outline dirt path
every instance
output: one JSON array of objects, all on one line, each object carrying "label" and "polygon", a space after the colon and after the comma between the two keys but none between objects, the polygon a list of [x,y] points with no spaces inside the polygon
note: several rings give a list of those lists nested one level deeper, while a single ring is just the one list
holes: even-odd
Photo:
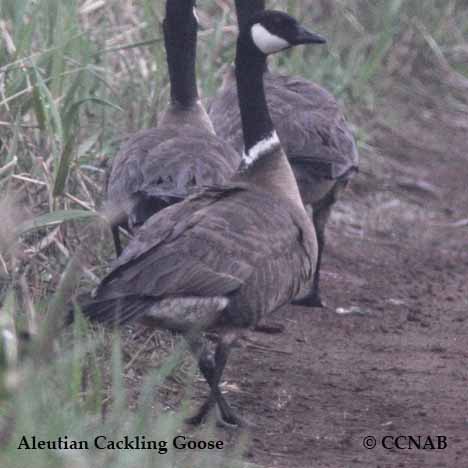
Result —
[{"label": "dirt path", "polygon": [[[225,375],[225,381],[239,385],[239,392],[230,394],[230,399],[245,415],[255,415],[256,429],[251,433],[248,459],[264,467],[383,467],[433,467],[468,468],[468,227],[447,226],[467,215],[468,168],[464,135],[445,133],[444,139],[436,132],[428,132],[428,127],[418,129],[426,135],[401,158],[402,144],[386,135],[379,143],[389,158],[389,190],[369,189],[366,176],[360,176],[350,195],[337,211],[329,230],[329,243],[324,265],[323,290],[329,306],[322,311],[290,306],[276,313],[286,319],[287,331],[279,336],[259,336],[255,338],[259,347],[272,348],[272,352],[249,348],[248,352],[235,352]],[[388,450],[382,447],[383,436],[431,436],[435,444],[438,436],[447,436],[447,448],[443,450],[416,449]],[[363,447],[364,436],[375,436],[378,447],[371,451]],[[354,306],[351,313],[339,314],[335,311],[341,306],[347,311]],[[406,165],[399,173],[390,162]],[[393,439],[385,439],[388,447]]]},{"label": "dirt path", "polygon": [[[442,128],[435,117],[422,119],[408,117],[404,127],[395,132],[385,128],[375,137],[376,153],[382,155],[377,169],[370,158],[364,159],[363,172],[355,180],[347,197],[337,206],[328,230],[328,241],[323,270],[323,294],[328,306],[322,310],[288,306],[274,315],[283,319],[287,329],[282,335],[254,335],[244,350],[234,350],[224,376],[229,401],[245,416],[257,424],[248,435],[245,459],[265,468],[400,468],[468,468],[468,225],[455,227],[454,222],[468,218],[468,146],[465,131]],[[422,444],[431,436],[425,450],[391,448],[398,436],[422,436]],[[158,394],[165,406],[179,409],[185,386],[177,383],[164,395]],[[235,446],[242,432],[220,430],[215,436]],[[131,365],[139,379],[146,373],[147,359],[143,356],[141,363]],[[201,378],[195,386],[196,399],[203,399],[208,389]],[[437,446],[437,436],[446,437],[446,450],[430,450],[431,442]],[[362,446],[365,436],[376,437],[377,447],[371,450]],[[138,392],[140,380],[129,379],[132,394]],[[400,438],[400,446],[406,447],[409,440]],[[381,173],[380,179],[370,176],[371,171]],[[130,334],[128,342],[135,346],[134,335]],[[171,347],[158,345],[157,350]],[[388,448],[381,445],[384,437]],[[336,313],[341,307],[346,313]]]}]

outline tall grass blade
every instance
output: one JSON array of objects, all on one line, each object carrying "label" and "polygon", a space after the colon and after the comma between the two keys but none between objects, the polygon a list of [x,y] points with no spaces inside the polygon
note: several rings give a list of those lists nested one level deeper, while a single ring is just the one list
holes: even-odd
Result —
[{"label": "tall grass blade", "polygon": [[54,347],[54,343],[64,325],[67,313],[71,306],[70,300],[74,289],[78,283],[81,271],[80,263],[75,256],[69,263],[62,277],[56,292],[49,305],[45,319],[43,321],[39,336],[39,353],[37,358],[45,362],[51,357]]},{"label": "tall grass blade", "polygon": [[6,296],[6,297],[1,308],[0,323],[0,368],[8,368],[16,365],[18,357],[18,343],[15,325],[16,303],[16,299],[14,291],[10,291]]},{"label": "tall grass blade", "polygon": [[60,210],[38,216],[30,220],[22,222],[17,228],[17,235],[22,235],[36,229],[51,227],[70,221],[75,221],[89,219],[98,217],[99,213],[90,211],[80,210]]},{"label": "tall grass blade", "polygon": [[44,120],[48,123],[49,130],[56,135],[55,141],[62,145],[64,141],[64,135],[61,116],[54,99],[41,74],[41,73],[33,61],[31,64],[39,96],[39,103],[42,108],[42,112],[41,119],[44,116],[50,117],[50,122],[48,118]]}]

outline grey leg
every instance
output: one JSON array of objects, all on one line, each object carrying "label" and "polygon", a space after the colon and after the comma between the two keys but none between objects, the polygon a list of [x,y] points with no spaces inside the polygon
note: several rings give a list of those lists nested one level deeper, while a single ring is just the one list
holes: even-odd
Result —
[{"label": "grey leg", "polygon": [[[186,338],[192,352],[192,353],[198,361],[198,365],[201,372],[211,389],[215,382],[215,359],[212,352],[209,350],[207,342],[201,337],[195,338],[191,336]],[[186,419],[186,423],[193,425],[198,425],[202,423],[211,409],[215,406],[216,402],[211,390],[209,396],[201,406],[195,415]]]},{"label": "grey leg", "polygon": [[112,225],[111,229],[113,238],[116,255],[118,257],[120,256],[122,252],[122,248],[120,239],[119,230],[119,226],[117,225]]},{"label": "grey leg", "polygon": [[[210,410],[217,404],[221,412],[222,424],[228,426],[239,426],[245,423],[233,410],[229,405],[219,389],[219,384],[231,349],[237,338],[237,334],[232,333],[221,336],[216,346],[214,357],[205,344],[203,344],[198,362],[200,370],[210,386],[210,394],[206,400],[195,415],[187,420],[188,423],[198,425],[203,421]],[[193,341],[189,343],[193,352],[200,350],[200,345]]]},{"label": "grey leg", "polygon": [[323,307],[324,305],[321,299],[320,290],[320,275],[323,252],[325,245],[325,228],[330,216],[333,205],[339,198],[348,185],[349,179],[345,178],[337,180],[330,192],[319,202],[313,205],[313,214],[312,219],[316,232],[318,244],[318,253],[317,264],[313,280],[313,285],[311,291],[305,298],[292,303],[309,307]]},{"label": "grey leg", "polygon": [[320,294],[320,275],[323,252],[325,245],[325,228],[331,213],[331,204],[329,204],[320,209],[313,217],[313,221],[315,226],[318,244],[318,253],[316,270],[314,276],[312,292],[310,303],[311,306],[319,307],[323,307],[323,303]]},{"label": "grey leg", "polygon": [[301,299],[293,302],[293,304],[309,307],[323,307],[324,305],[321,298],[320,291],[320,274],[323,252],[325,244],[325,228],[331,212],[332,203],[327,203],[314,211],[312,218],[316,232],[318,245],[318,252],[316,269],[314,275],[312,288],[308,295]]}]

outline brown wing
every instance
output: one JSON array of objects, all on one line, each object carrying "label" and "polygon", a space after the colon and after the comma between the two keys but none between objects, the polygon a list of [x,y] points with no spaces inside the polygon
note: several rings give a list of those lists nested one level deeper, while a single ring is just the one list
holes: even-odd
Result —
[{"label": "brown wing", "polygon": [[[315,84],[301,78],[276,75],[268,73],[265,76],[265,87],[269,109],[279,136],[290,161],[294,165],[299,165],[317,177],[337,179],[357,168],[359,161],[356,145],[351,131],[335,99],[329,92]],[[240,116],[237,100],[237,91],[233,80],[228,80],[218,96],[210,103],[209,114],[212,120],[217,134],[233,145],[236,150],[242,151],[243,143]]]},{"label": "brown wing", "polygon": [[160,209],[188,196],[195,188],[204,185],[221,184],[228,180],[239,164],[241,158],[232,148],[219,138],[202,129],[191,126],[173,126],[156,129],[150,129],[138,133],[125,144],[115,158],[108,184],[108,198],[113,203],[121,206],[129,217],[132,225],[142,224],[149,217]]},{"label": "brown wing", "polygon": [[94,308],[92,314],[108,314],[112,319],[112,309],[109,305],[109,301],[119,302],[131,298],[125,320],[142,312],[141,301],[158,301],[168,297],[229,297],[231,301],[230,312],[232,322],[245,325],[256,323],[261,316],[292,300],[308,287],[316,263],[316,243],[313,228],[305,215],[298,214],[294,208],[271,196],[237,185],[218,189],[209,189],[151,217],[139,231],[120,258],[116,261],[110,274],[104,279],[97,292],[96,301],[107,304],[105,310]]}]

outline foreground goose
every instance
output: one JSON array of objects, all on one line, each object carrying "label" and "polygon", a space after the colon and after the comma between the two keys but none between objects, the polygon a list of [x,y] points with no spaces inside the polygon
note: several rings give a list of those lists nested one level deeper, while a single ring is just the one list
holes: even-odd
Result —
[{"label": "foreground goose", "polygon": [[240,162],[240,154],[232,149],[226,142],[215,136],[212,125],[198,95],[195,71],[195,66],[198,24],[194,12],[194,0],[167,0],[164,24],[164,37],[171,87],[171,102],[161,120],[159,127],[142,131],[133,136],[122,148],[114,159],[107,189],[108,204],[111,212],[112,228],[117,256],[122,252],[118,230],[120,225],[134,230],[142,224],[152,215],[162,209],[186,197],[195,187],[223,183],[234,173]]},{"label": "foreground goose", "polygon": [[[303,206],[294,176],[276,133],[267,108],[262,79],[267,55],[300,44],[323,43],[324,39],[303,29],[293,18],[281,12],[265,11],[253,17],[240,32],[237,48],[236,70],[245,146],[240,171],[230,184],[206,189],[152,216],[137,233],[99,286],[92,301],[82,307],[83,313],[91,319],[100,322],[122,323],[138,318],[148,325],[182,333],[188,342],[211,389],[210,396],[191,422],[199,423],[214,404],[218,404],[223,422],[232,425],[241,424],[241,420],[228,404],[218,387],[230,349],[244,328],[253,328],[266,316],[310,288],[317,257],[317,247],[314,227]],[[211,353],[203,331],[218,331],[218,340],[215,350]]]},{"label": "foreground goose", "polygon": [[[319,246],[317,268],[312,289],[307,295],[296,303],[309,306],[322,306],[319,287],[321,259],[325,241],[325,227],[333,205],[358,167],[358,154],[353,136],[335,99],[329,92],[315,84],[299,77],[282,76],[266,72],[264,77],[267,100],[272,117],[283,147],[293,168],[304,203],[312,206],[314,223]],[[220,91],[209,107],[209,111],[216,133],[240,151],[243,145],[241,120],[237,102],[237,92],[234,73],[228,72]],[[236,0],[236,8],[240,27],[248,22],[250,17],[265,8],[265,0]]]}]

